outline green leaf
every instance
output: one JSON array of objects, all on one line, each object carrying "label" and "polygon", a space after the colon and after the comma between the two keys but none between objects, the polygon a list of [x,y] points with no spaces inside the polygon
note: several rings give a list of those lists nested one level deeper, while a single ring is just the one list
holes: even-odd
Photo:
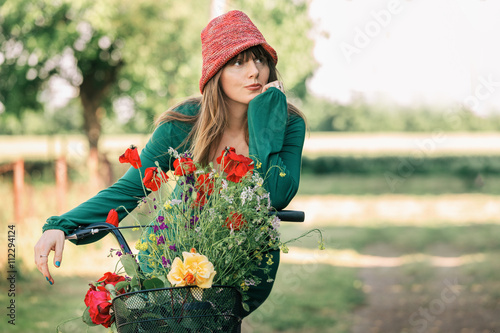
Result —
[{"label": "green leaf", "polygon": [[112,284],[107,284],[104,286],[106,287],[104,288],[110,292],[114,291],[115,290],[115,286]]},{"label": "green leaf", "polygon": [[127,307],[126,304],[122,298],[118,298],[113,301],[113,307],[116,314],[119,314],[119,316],[127,318],[130,316],[131,312]]},{"label": "green leaf", "polygon": [[144,299],[141,297],[137,295],[133,295],[125,301],[125,304],[128,309],[138,310],[143,308],[146,307],[146,303]]},{"label": "green leaf", "polygon": [[134,277],[138,277],[138,264],[135,259],[133,255],[129,254],[127,254],[121,256],[120,260],[124,268],[127,275],[134,278]]},{"label": "green leaf", "polygon": [[140,290],[140,286],[138,278],[134,276],[131,281],[130,284],[131,288],[131,292],[132,291]]},{"label": "green leaf", "polygon": [[144,289],[152,289],[163,288],[164,286],[164,285],[163,281],[158,278],[150,278],[152,279],[145,280],[143,283]]},{"label": "green leaf", "polygon": [[122,281],[118,282],[115,286],[115,289],[118,290],[125,289],[125,291],[130,284],[130,281]]},{"label": "green leaf", "polygon": [[204,326],[203,322],[200,322],[199,320],[191,318],[183,318],[182,322],[181,320],[181,325],[186,328],[191,330],[198,331]]},{"label": "green leaf", "polygon": [[242,303],[242,306],[245,311],[248,312],[250,311],[249,305],[246,303]]},{"label": "green leaf", "polygon": [[82,316],[82,318],[83,322],[87,324],[89,326],[98,326],[97,324],[93,323],[91,318],[90,315],[89,311],[89,307],[87,307],[84,312]]}]

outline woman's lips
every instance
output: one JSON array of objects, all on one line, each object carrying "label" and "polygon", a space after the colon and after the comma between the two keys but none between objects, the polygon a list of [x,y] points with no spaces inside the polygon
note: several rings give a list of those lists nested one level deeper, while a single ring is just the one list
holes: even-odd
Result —
[{"label": "woman's lips", "polygon": [[262,85],[260,84],[253,84],[245,86],[245,88],[250,90],[253,91],[260,90],[262,89]]}]

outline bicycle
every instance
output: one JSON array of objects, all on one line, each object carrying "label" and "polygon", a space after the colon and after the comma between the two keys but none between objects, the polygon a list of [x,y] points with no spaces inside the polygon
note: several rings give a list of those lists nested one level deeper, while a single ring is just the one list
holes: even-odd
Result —
[{"label": "bicycle", "polygon": [[[241,332],[241,325],[244,311],[242,305],[241,295],[237,288],[230,286],[213,285],[211,288],[203,289],[193,286],[163,288],[143,290],[125,293],[113,298],[112,305],[115,316],[116,326],[119,333],[146,332]],[[75,241],[77,245],[87,237],[103,232],[112,233],[125,253],[132,253],[120,229],[137,228],[133,226],[117,227],[104,222],[96,223],[75,229],[66,239]],[[281,221],[296,222],[303,222],[305,218],[305,213],[301,211],[283,210],[269,214],[276,214]]]}]

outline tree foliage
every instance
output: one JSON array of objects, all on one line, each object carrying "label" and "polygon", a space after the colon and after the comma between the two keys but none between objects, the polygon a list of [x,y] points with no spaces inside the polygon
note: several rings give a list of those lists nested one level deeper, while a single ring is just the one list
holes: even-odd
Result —
[{"label": "tree foliage", "polygon": [[[91,145],[96,147],[101,130],[109,132],[148,132],[154,117],[185,97],[199,94],[198,83],[201,71],[201,55],[200,32],[210,19],[210,1],[186,0],[152,0],[146,1],[124,0],[95,1],[91,0],[17,0],[5,3],[0,9],[0,77],[0,101],[6,116],[0,122],[4,134],[8,123],[23,133],[33,127],[39,132],[64,132],[56,126],[43,124],[49,120],[63,126],[84,126]],[[307,36],[310,24],[307,14],[307,3],[303,1],[290,2],[283,0],[269,1],[259,0],[251,1],[229,1],[226,10],[239,9],[248,14],[279,53],[279,68],[289,89],[299,96],[305,96],[305,81],[312,73],[314,62],[311,54],[312,43]],[[74,87],[82,112],[82,121],[74,121],[74,110],[79,104],[71,103],[59,109],[51,91],[62,85]],[[40,126],[26,126],[27,114],[32,119],[39,118]],[[59,121],[61,113],[73,115],[69,121]]]},{"label": "tree foliage", "polygon": [[[48,106],[41,104],[41,92],[49,87],[53,77],[64,79],[67,84],[77,88],[83,111],[85,128],[91,145],[96,145],[100,132],[100,123],[106,112],[114,109],[126,115],[120,118],[123,124],[137,113],[142,113],[149,117],[164,110],[169,103],[182,95],[191,95],[196,91],[197,71],[201,66],[200,58],[199,33],[205,20],[192,19],[208,12],[202,2],[197,6],[188,3],[169,0],[139,2],[128,0],[112,0],[103,2],[87,1],[72,1],[20,0],[3,5],[0,12],[1,22],[0,53],[5,60],[0,73],[3,79],[0,88],[0,100],[6,113],[15,115],[19,118],[26,111],[43,111]],[[113,108],[115,101],[122,104]]]},{"label": "tree foliage", "polygon": [[480,117],[461,104],[451,105],[447,107],[434,107],[426,105],[408,106],[401,106],[394,104],[370,104],[361,95],[356,97],[350,104],[341,104],[324,99],[308,95],[301,106],[308,120],[310,131],[360,132],[421,132],[496,131],[500,128],[500,114],[492,114],[486,117]]}]

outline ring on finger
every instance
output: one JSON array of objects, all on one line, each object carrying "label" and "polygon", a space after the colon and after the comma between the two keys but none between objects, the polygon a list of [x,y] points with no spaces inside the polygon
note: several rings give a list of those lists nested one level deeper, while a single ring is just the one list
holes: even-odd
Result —
[{"label": "ring on finger", "polygon": [[40,257],[48,257],[48,255],[41,254]]}]

